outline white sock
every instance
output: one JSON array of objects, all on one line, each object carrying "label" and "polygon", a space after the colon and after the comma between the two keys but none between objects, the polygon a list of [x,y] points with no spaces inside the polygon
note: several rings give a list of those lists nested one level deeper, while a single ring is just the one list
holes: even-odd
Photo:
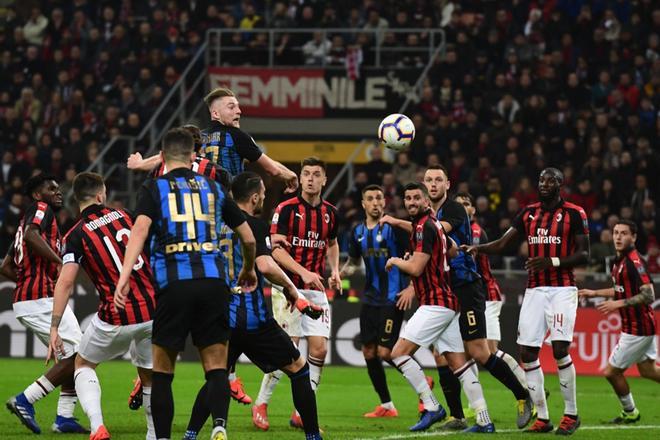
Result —
[{"label": "white sock", "polygon": [[321,359],[308,355],[308,362],[310,374],[310,379],[313,390],[315,393],[320,383],[322,370],[324,365],[324,359]]},{"label": "white sock", "polygon": [[156,439],[151,406],[151,387],[143,386],[143,406],[145,414],[147,426],[147,433],[146,440],[154,440]]},{"label": "white sock", "polygon": [[523,363],[523,367],[525,371],[527,385],[530,395],[537,410],[538,419],[549,420],[549,413],[545,396],[544,381],[544,376],[540,365],[540,361],[538,359],[529,363]]},{"label": "white sock", "polygon": [[408,381],[424,404],[424,408],[429,411],[437,411],[439,408],[439,402],[435,397],[428,384],[421,368],[417,362],[411,356],[400,356],[392,360],[398,369]]},{"label": "white sock", "polygon": [[629,394],[622,396],[618,396],[622,406],[622,408],[624,411],[629,413],[634,411],[635,409],[635,403],[633,397],[631,393],[627,393]]},{"label": "white sock", "polygon": [[76,390],[67,392],[60,391],[60,395],[58,401],[57,411],[57,415],[67,418],[72,418],[74,415],[75,406],[77,402],[77,395],[75,391]]},{"label": "white sock", "polygon": [[265,375],[264,374],[258,396],[255,402],[255,405],[268,404],[272,396],[274,390],[284,373],[280,369]]},{"label": "white sock", "polygon": [[527,383],[525,373],[516,360],[512,356],[507,353],[502,351],[503,350],[498,350],[496,354],[499,357],[504,360],[514,374],[518,380],[523,386],[523,387],[527,388]]},{"label": "white sock", "polygon": [[381,406],[386,409],[391,410],[395,409],[395,407],[392,401],[388,401],[390,402],[381,403]]},{"label": "white sock", "polygon": [[23,392],[26,397],[28,402],[32,404],[41,399],[53,391],[55,387],[52,384],[46,377],[42,375],[41,377],[27,387]]},{"label": "white sock", "polygon": [[479,374],[479,369],[476,362],[473,362],[470,367],[470,369],[474,375],[474,376],[478,378]]},{"label": "white sock", "polygon": [[566,357],[556,360],[558,368],[558,375],[560,388],[565,404],[564,414],[569,415],[577,415],[576,388],[576,371],[570,355],[567,355]]},{"label": "white sock", "polygon": [[81,406],[88,417],[90,421],[91,429],[93,435],[103,423],[103,419],[101,407],[101,390],[98,378],[94,369],[87,367],[83,367],[75,370],[74,377],[76,390]]},{"label": "white sock", "polygon": [[483,390],[479,381],[472,368],[476,364],[472,360],[471,365],[467,364],[457,370],[456,374],[468,399],[471,408],[475,411],[477,424],[484,426],[492,423],[488,411],[486,402],[483,394]]},{"label": "white sock", "polygon": [[237,377],[235,372],[231,372],[230,374],[229,372],[228,379],[230,382],[236,380]]}]

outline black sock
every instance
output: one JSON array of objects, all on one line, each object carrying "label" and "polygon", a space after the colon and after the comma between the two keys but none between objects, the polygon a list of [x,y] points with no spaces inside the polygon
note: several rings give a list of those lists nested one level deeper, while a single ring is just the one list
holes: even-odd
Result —
[{"label": "black sock", "polygon": [[152,401],[151,406],[156,438],[171,438],[171,428],[174,412],[174,405],[172,391],[172,383],[174,375],[172,374],[157,372],[153,372],[152,379]]},{"label": "black sock", "polygon": [[440,384],[448,406],[450,410],[450,415],[457,419],[464,419],[465,417],[463,411],[461,399],[461,385],[459,380],[453,373],[448,366],[437,367]]},{"label": "black sock", "polygon": [[205,382],[201,389],[199,391],[195,400],[187,428],[188,431],[199,432],[206,422],[210,414],[210,411],[208,401],[208,382]]},{"label": "black sock", "polygon": [[213,426],[219,426],[226,427],[230,400],[230,390],[228,378],[228,374],[226,369],[215,369],[206,372],[207,386],[207,398],[208,406],[213,418]]},{"label": "black sock", "polygon": [[526,399],[529,395],[528,392],[520,383],[505,361],[493,354],[491,354],[484,366],[490,373],[510,390],[518,400]]},{"label": "black sock", "polygon": [[319,434],[317,407],[316,403],[315,394],[312,389],[309,374],[309,367],[307,363],[297,372],[289,375],[291,383],[292,395],[295,408],[299,413],[303,423],[305,434]]},{"label": "black sock", "polygon": [[376,357],[371,359],[366,360],[367,370],[373,386],[379,396],[381,403],[391,402],[391,398],[387,384],[385,372],[380,358]]}]

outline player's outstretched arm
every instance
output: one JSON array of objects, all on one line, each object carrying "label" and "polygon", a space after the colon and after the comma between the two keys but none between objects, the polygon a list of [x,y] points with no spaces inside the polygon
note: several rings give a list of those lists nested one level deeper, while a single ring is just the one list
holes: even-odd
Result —
[{"label": "player's outstretched arm", "polygon": [[389,215],[384,215],[379,221],[380,226],[384,224],[389,224],[394,227],[402,229],[410,234],[412,231],[412,222],[405,220],[396,218]]},{"label": "player's outstretched arm", "polygon": [[414,252],[411,257],[406,260],[398,257],[390,258],[387,262],[385,268],[388,272],[393,267],[398,267],[403,272],[411,276],[416,277],[420,276],[424,270],[431,257],[430,255],[423,252]]},{"label": "player's outstretched arm", "polygon": [[482,253],[491,255],[496,254],[503,254],[518,242],[519,234],[518,230],[512,227],[510,227],[501,238],[482,245],[474,245],[470,246],[466,245],[461,245],[462,250],[471,254],[474,256],[478,253]]},{"label": "player's outstretched arm", "polygon": [[598,289],[594,290],[590,289],[582,289],[578,290],[578,296],[586,298],[594,297],[598,297],[613,298],[615,295],[614,288],[610,288]]},{"label": "player's outstretched arm", "polygon": [[284,181],[286,185],[286,192],[290,193],[296,191],[299,185],[298,177],[296,174],[281,163],[272,159],[264,153],[259,158],[256,162],[262,168],[270,175]]},{"label": "player's outstretched arm", "polygon": [[55,252],[45,241],[42,237],[38,226],[34,225],[29,225],[26,230],[24,235],[24,239],[29,249],[39,256],[48,260],[53,263],[60,265],[62,262],[61,258]]},{"label": "player's outstretched arm", "polygon": [[1,274],[10,280],[16,282],[17,280],[16,268],[13,261],[13,255],[11,251],[13,248],[13,242],[10,248],[10,252],[5,256],[0,266],[0,274]]},{"label": "player's outstretched arm", "polygon": [[55,286],[53,297],[53,307],[51,319],[50,336],[46,362],[47,363],[52,359],[56,361],[60,353],[62,353],[63,347],[62,341],[59,335],[58,329],[67,304],[73,289],[75,281],[79,268],[79,264],[75,263],[68,263],[63,266]]},{"label": "player's outstretched arm", "polygon": [[160,154],[157,154],[145,159],[144,160],[140,152],[131,154],[128,158],[126,164],[128,169],[144,171],[150,171],[161,164],[162,158]]},{"label": "player's outstretched arm", "polygon": [[641,286],[639,293],[629,298],[616,300],[607,300],[597,305],[598,310],[604,314],[607,314],[615,311],[621,308],[628,307],[634,307],[640,305],[647,305],[652,304],[655,299],[655,295],[653,285],[649,283]]},{"label": "player's outstretched arm", "polygon": [[134,266],[143,250],[152,223],[152,219],[145,215],[138,215],[138,216],[131,230],[131,233],[127,244],[120,276],[114,294],[114,306],[122,310],[125,306],[125,302],[129,287],[129,281]]}]

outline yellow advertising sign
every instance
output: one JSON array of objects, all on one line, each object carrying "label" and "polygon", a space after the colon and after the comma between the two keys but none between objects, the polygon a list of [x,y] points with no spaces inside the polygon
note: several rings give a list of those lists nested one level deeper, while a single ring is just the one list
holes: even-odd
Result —
[{"label": "yellow advertising sign", "polygon": [[[272,141],[259,139],[259,144],[270,157],[281,162],[294,163],[300,162],[304,157],[311,156],[315,156],[328,163],[340,164],[346,162],[359,145],[359,142],[343,141]],[[356,158],[354,163],[359,164],[363,164],[368,162],[367,154],[368,148],[364,148]]]}]

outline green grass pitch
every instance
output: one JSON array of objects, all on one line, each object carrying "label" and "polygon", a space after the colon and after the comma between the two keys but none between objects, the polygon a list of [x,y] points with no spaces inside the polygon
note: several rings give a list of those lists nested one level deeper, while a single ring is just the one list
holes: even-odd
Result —
[{"label": "green grass pitch", "polygon": [[[439,437],[441,433],[431,431],[416,436],[407,430],[416,420],[417,401],[414,392],[397,371],[387,368],[388,381],[394,402],[400,413],[399,418],[369,420],[362,417],[363,413],[371,410],[378,402],[364,368],[341,367],[331,366],[324,369],[318,399],[320,424],[326,439],[405,439]],[[639,424],[625,427],[606,426],[603,422],[615,416],[619,410],[619,404],[606,380],[601,377],[578,377],[578,403],[583,424],[573,438],[586,439],[645,439],[660,438],[660,385],[646,380],[631,378],[630,382],[636,403],[642,414]],[[102,401],[106,426],[114,439],[125,440],[144,439],[146,430],[142,411],[130,411],[127,406],[127,398],[131,388],[135,370],[126,362],[115,361],[101,365],[98,370],[103,392]],[[284,377],[276,390],[269,409],[271,428],[266,434],[252,427],[250,407],[232,403],[230,408],[229,439],[303,439],[303,434],[288,427],[288,420],[292,407],[288,380]],[[181,439],[192,404],[203,377],[200,365],[192,363],[179,363],[174,382],[175,414],[172,439]],[[527,438],[531,436],[516,432],[514,420],[514,402],[510,393],[483,371],[480,376],[485,392],[491,415],[499,432],[496,438]],[[58,435],[50,433],[50,425],[54,419],[57,393],[36,404],[37,419],[44,432],[40,437],[34,436],[5,409],[0,415],[0,438],[5,440],[38,439],[89,438],[85,435]],[[0,388],[5,399],[21,391],[44,371],[43,361],[3,359],[0,377]],[[551,393],[549,403],[552,421],[557,427],[563,408],[556,375],[546,375],[546,386]],[[262,375],[254,366],[239,365],[238,372],[244,382],[247,393],[256,398]],[[78,404],[77,417],[88,427],[88,422]],[[209,434],[208,424],[199,437],[205,440]],[[443,402],[442,393],[436,388],[436,394]],[[435,372],[427,371],[435,378]]]}]

